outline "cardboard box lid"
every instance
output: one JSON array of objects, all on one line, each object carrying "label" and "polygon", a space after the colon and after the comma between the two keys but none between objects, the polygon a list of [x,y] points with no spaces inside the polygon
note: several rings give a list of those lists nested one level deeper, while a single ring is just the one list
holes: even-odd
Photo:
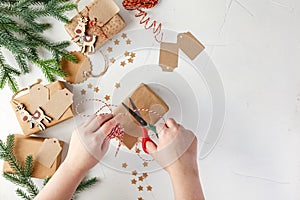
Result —
[{"label": "cardboard box lid", "polygon": [[[20,161],[23,165],[28,154],[33,156],[33,164],[34,168],[33,170],[32,177],[37,178],[45,179],[45,178],[53,175],[58,168],[61,162],[62,153],[60,153],[51,168],[48,168],[44,166],[38,162],[35,161],[35,156],[42,144],[43,144],[44,138],[28,137],[21,135],[15,134],[15,139],[14,148],[13,152],[19,162]],[[14,171],[12,170],[7,162],[4,162],[3,167],[3,172],[9,172],[14,173]],[[60,141],[61,148],[62,146],[63,148],[64,142]]]}]

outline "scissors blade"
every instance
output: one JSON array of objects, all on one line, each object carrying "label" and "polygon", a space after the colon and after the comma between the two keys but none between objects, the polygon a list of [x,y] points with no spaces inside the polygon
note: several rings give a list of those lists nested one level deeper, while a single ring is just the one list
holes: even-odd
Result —
[{"label": "scissors blade", "polygon": [[148,124],[145,120],[131,109],[125,104],[122,102],[122,104],[125,108],[138,122],[141,126],[147,126]]},{"label": "scissors blade", "polygon": [[132,99],[132,98],[129,97],[129,100],[132,107],[135,112],[141,117],[141,115],[136,106]]}]

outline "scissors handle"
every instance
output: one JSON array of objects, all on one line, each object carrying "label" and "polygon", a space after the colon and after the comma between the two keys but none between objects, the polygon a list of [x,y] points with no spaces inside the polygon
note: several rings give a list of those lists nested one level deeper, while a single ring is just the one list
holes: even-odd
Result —
[{"label": "scissors handle", "polygon": [[149,123],[147,125],[148,130],[150,130],[154,132],[157,138],[159,138],[158,135],[157,131],[156,126],[153,125]]},{"label": "scissors handle", "polygon": [[148,134],[148,129],[146,127],[142,127],[143,136],[142,141],[142,147],[144,152],[148,154],[150,153],[147,151],[146,143],[148,142],[152,142],[155,146],[157,146],[151,139]]}]

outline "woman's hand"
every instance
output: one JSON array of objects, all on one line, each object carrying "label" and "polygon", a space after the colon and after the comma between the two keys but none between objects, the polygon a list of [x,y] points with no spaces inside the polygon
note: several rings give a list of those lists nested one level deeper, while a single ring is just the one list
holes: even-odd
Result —
[{"label": "woman's hand", "polygon": [[89,118],[86,122],[77,128],[73,131],[69,149],[64,164],[71,166],[73,169],[75,168],[80,171],[86,172],[94,166],[103,158],[107,151],[109,146],[109,140],[105,140],[106,136],[110,133],[113,127],[117,124],[120,117],[119,115],[115,117],[111,114],[105,114],[98,116],[94,115]]}]

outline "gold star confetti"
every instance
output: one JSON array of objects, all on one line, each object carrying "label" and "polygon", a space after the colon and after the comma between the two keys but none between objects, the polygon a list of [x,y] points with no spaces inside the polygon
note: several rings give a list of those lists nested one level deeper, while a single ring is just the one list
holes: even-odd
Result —
[{"label": "gold star confetti", "polygon": [[131,52],[130,56],[133,58],[137,55],[136,54],[132,52]]},{"label": "gold star confetti", "polygon": [[137,187],[138,189],[138,191],[143,191],[143,186],[139,185],[141,186]]},{"label": "gold star confetti", "polygon": [[146,167],[148,167],[148,162],[143,162],[143,166]]},{"label": "gold star confetti", "polygon": [[132,175],[136,176],[138,174],[136,170],[134,170],[133,172],[132,170]]},{"label": "gold star confetti", "polygon": [[127,34],[123,33],[121,37],[124,39],[127,38]]},{"label": "gold star confetti", "polygon": [[138,200],[145,200],[141,197],[138,197]]},{"label": "gold star confetti", "polygon": [[143,176],[139,176],[138,179],[139,181],[143,181],[144,179],[144,177]]},{"label": "gold star confetti", "polygon": [[120,42],[117,38],[114,42],[115,45],[119,45]]},{"label": "gold star confetti", "polygon": [[136,184],[137,183],[136,179],[132,179],[131,182],[132,184]]},{"label": "gold star confetti", "polygon": [[108,95],[107,95],[104,97],[106,101],[109,101],[110,100],[110,96]]},{"label": "gold star confetti", "polygon": [[93,86],[90,82],[87,86],[90,90]]},{"label": "gold star confetti", "polygon": [[120,66],[125,67],[126,63],[127,62],[123,61],[120,63]]},{"label": "gold star confetti", "polygon": [[115,83],[115,88],[117,88],[117,89],[121,87],[120,83]]},{"label": "gold star confetti", "polygon": [[139,148],[136,148],[136,152],[138,155],[141,151]]},{"label": "gold star confetti", "polygon": [[133,63],[133,59],[131,58],[129,58],[128,61],[128,63]]},{"label": "gold star confetti", "polygon": [[124,54],[124,56],[129,56],[131,54],[127,51],[125,51]]},{"label": "gold star confetti", "polygon": [[94,90],[94,92],[98,93],[99,91],[99,87],[95,87]]},{"label": "gold star confetti", "polygon": [[147,173],[143,173],[143,177],[146,178],[148,177],[148,174]]},{"label": "gold star confetti", "polygon": [[86,94],[86,90],[82,89],[81,91],[81,95],[85,95]]},{"label": "gold star confetti", "polygon": [[110,54],[113,50],[113,48],[112,47],[108,47],[107,50]]},{"label": "gold star confetti", "polygon": [[113,58],[111,58],[110,61],[111,63],[115,63],[116,60]]},{"label": "gold star confetti", "polygon": [[127,39],[126,42],[126,44],[130,45],[131,44],[131,40],[129,39]]},{"label": "gold star confetti", "polygon": [[122,163],[122,167],[125,168],[127,168],[128,164],[127,166],[127,163]]},{"label": "gold star confetti", "polygon": [[152,186],[148,185],[147,187],[147,191],[152,191]]}]

